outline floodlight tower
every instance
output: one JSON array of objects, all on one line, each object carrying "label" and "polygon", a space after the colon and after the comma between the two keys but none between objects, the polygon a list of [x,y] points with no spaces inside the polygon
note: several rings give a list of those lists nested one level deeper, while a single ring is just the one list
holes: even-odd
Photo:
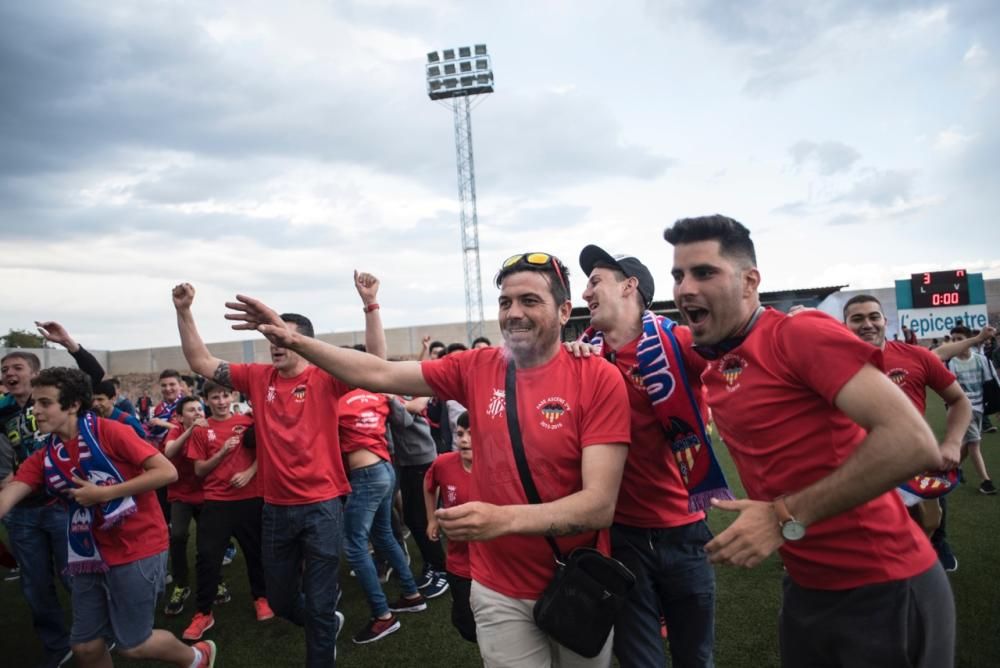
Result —
[{"label": "floodlight tower", "polygon": [[485,44],[427,53],[426,67],[427,91],[431,100],[437,101],[453,110],[464,271],[467,333],[470,343],[483,334],[483,313],[476,196],[471,117],[471,109],[479,96],[493,92],[493,72]]}]

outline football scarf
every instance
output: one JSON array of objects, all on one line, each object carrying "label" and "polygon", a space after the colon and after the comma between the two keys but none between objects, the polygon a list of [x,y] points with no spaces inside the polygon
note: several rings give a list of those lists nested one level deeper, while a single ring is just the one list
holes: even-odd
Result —
[{"label": "football scarf", "polygon": [[[110,485],[124,482],[124,478],[102,451],[98,437],[98,420],[91,411],[78,418],[79,437],[78,441],[79,467],[74,466],[71,455],[62,440],[53,433],[48,436],[45,443],[44,474],[47,492],[64,500],[69,508],[69,521],[67,526],[68,560],[67,572],[71,575],[108,571],[108,567],[101,556],[93,535],[93,526],[95,518],[94,507],[80,506],[67,491],[77,486],[73,481],[73,477],[89,481],[97,485]],[[116,526],[138,510],[132,496],[113,499],[101,505],[98,510],[102,520],[99,529],[105,530]]]},{"label": "football scarf", "polygon": [[[711,499],[734,499],[712,449],[711,442],[695,397],[689,383],[680,345],[672,331],[676,323],[648,310],[643,313],[643,331],[637,346],[638,372],[655,414],[665,433],[689,496],[689,511],[693,512],[709,508]],[[604,341],[604,334],[589,327],[580,340],[601,349]],[[678,387],[673,370],[678,371],[683,395],[674,395]]]},{"label": "football scarf", "polygon": [[[170,421],[182,396],[177,397],[173,402],[161,402],[154,408],[152,417],[166,421]],[[167,434],[169,429],[165,427],[148,425],[147,429],[150,438],[154,443],[159,444]]]},{"label": "football scarf", "polygon": [[923,499],[928,500],[941,497],[952,491],[958,484],[958,468],[943,472],[929,472],[920,474],[898,487],[903,490]]}]

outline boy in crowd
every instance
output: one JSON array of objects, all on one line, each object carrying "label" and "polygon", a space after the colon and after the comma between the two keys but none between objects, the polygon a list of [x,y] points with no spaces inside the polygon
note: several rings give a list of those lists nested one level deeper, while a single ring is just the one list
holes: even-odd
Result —
[{"label": "boy in crowd", "polygon": [[199,521],[204,498],[201,481],[196,475],[193,463],[187,456],[188,443],[195,428],[208,426],[201,401],[197,397],[183,396],[178,399],[174,409],[174,417],[180,421],[172,426],[164,441],[163,453],[175,466],[178,474],[177,480],[167,488],[167,499],[170,505],[170,557],[173,588],[163,613],[169,616],[179,615],[183,610],[185,601],[190,595],[187,547],[191,520]]},{"label": "boy in crowd", "polygon": [[156,596],[163,588],[166,564],[167,532],[153,490],[176,479],[176,471],[167,459],[125,425],[98,417],[84,408],[92,402],[91,384],[83,373],[73,369],[57,367],[41,371],[32,382],[35,418],[40,431],[48,434],[42,447],[24,462],[15,477],[0,493],[0,517],[33,491],[44,489],[67,505],[72,521],[67,525],[73,613],[70,641],[77,666],[105,668],[112,665],[107,639],[117,642],[119,653],[129,659],[162,661],[184,668],[212,668],[217,650],[211,641],[188,647],[167,631],[153,628]]},{"label": "boy in crowd", "polygon": [[[995,380],[997,376],[990,363],[983,355],[970,348],[948,361],[948,367],[957,378],[959,384],[971,403],[973,412],[972,419],[962,441],[962,460],[970,456],[982,482],[978,489],[980,493],[987,495],[995,495],[997,490],[989,475],[980,449],[982,424],[984,408],[983,385],[990,380]],[[960,326],[952,329],[950,333],[953,341],[961,342],[971,338],[972,334],[968,328]]]},{"label": "boy in crowd", "polygon": [[102,381],[94,387],[93,410],[101,417],[125,424],[132,428],[140,438],[146,438],[146,432],[139,420],[131,413],[120,409],[116,400],[116,385],[111,381]]},{"label": "boy in crowd", "polygon": [[255,444],[252,440],[253,418],[248,415],[233,415],[232,410],[233,395],[228,388],[208,380],[203,389],[211,412],[206,425],[194,428],[188,444],[186,457],[193,462],[194,472],[201,479],[204,500],[196,534],[197,611],[183,635],[184,640],[199,640],[214,624],[212,605],[221,581],[221,563],[231,536],[240,542],[246,559],[248,579],[258,621],[270,620],[274,615],[267,603],[261,555],[261,518],[263,501],[259,493],[256,477],[257,465]]},{"label": "boy in crowd", "polygon": [[[427,517],[426,534],[431,541],[440,541],[440,526],[435,514],[439,499],[443,509],[463,504],[471,500],[473,454],[469,415],[467,411],[458,418],[455,436],[457,451],[443,454],[432,463],[425,476],[424,498]],[[447,545],[447,578],[452,597],[452,623],[463,638],[471,642],[476,642],[476,629],[474,617],[470,604],[471,576],[468,541],[448,540]]]}]

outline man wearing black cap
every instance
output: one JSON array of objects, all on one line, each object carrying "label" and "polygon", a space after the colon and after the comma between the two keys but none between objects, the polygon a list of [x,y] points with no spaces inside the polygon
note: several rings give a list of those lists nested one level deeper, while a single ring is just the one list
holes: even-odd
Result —
[{"label": "man wearing black cap", "polygon": [[703,546],[713,537],[705,522],[706,490],[693,485],[709,462],[696,461],[696,452],[708,453],[700,378],[706,362],[691,350],[691,331],[649,311],[655,285],[649,270],[634,256],[612,255],[592,244],[582,250],[579,263],[589,279],[582,296],[591,312],[591,325],[583,339],[601,346],[601,354],[616,366],[627,382],[631,411],[631,442],[612,529],[612,554],[637,575],[637,582],[616,624],[614,651],[622,667],[667,665],[660,623],[661,613],[669,633],[671,666],[713,666],[715,581]]}]

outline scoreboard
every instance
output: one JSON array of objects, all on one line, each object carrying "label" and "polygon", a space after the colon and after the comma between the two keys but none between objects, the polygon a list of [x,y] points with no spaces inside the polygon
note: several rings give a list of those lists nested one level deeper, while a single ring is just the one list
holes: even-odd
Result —
[{"label": "scoreboard", "polygon": [[970,304],[969,284],[967,272],[963,269],[920,273],[911,275],[910,283],[913,308],[933,308],[949,306],[961,306]]}]

